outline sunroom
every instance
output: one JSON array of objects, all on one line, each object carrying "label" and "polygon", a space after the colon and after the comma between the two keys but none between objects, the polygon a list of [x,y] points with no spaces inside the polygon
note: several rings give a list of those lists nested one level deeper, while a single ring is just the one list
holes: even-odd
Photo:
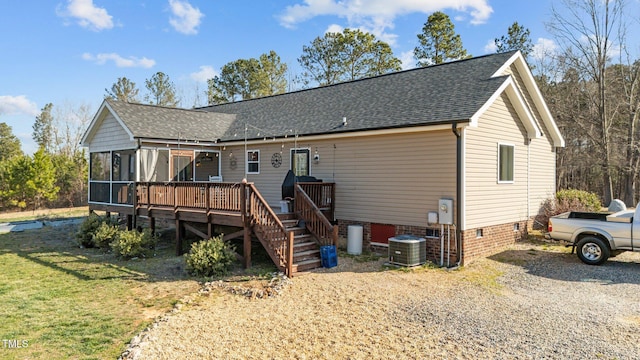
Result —
[{"label": "sunroom", "polygon": [[133,206],[133,191],[134,183],[179,182],[222,182],[220,158],[221,154],[219,150],[197,149],[175,149],[143,147],[139,149],[113,150],[90,153],[89,202],[103,204]]}]

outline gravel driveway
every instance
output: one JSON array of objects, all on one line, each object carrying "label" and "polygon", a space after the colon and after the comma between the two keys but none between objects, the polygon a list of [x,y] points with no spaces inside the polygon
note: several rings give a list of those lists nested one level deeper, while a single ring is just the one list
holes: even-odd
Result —
[{"label": "gravel driveway", "polygon": [[517,245],[490,258],[479,260],[459,270],[445,271],[440,269],[398,270],[381,270],[384,261],[360,263],[341,256],[338,267],[316,271],[295,277],[280,295],[264,299],[251,299],[216,289],[178,312],[168,315],[142,334],[126,357],[135,359],[425,359],[640,359],[640,254],[625,253],[598,267],[585,265],[560,247],[525,243]]}]

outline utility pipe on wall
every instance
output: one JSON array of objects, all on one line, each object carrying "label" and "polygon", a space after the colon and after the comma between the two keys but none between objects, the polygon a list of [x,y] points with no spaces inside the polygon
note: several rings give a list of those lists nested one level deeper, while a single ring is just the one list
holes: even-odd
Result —
[{"label": "utility pipe on wall", "polygon": [[456,137],[456,197],[457,203],[455,207],[456,211],[455,229],[456,245],[456,266],[460,265],[462,258],[461,229],[462,194],[462,142],[461,133],[457,126],[457,122],[452,122],[452,131]]}]

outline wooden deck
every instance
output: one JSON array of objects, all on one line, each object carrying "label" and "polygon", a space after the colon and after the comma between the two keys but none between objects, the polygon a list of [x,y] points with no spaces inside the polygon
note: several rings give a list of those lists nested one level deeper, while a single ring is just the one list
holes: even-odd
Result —
[{"label": "wooden deck", "polygon": [[[250,183],[173,182],[165,183],[140,182],[133,185],[135,196],[131,196],[132,204],[108,204],[90,203],[89,207],[90,211],[98,210],[126,215],[128,228],[136,227],[138,216],[148,216],[151,229],[154,233],[156,219],[175,221],[176,229],[176,255],[182,254],[182,241],[187,230],[205,239],[213,237],[216,225],[236,227],[242,229],[224,237],[226,239],[243,237],[244,255],[241,259],[246,267],[251,267],[251,240],[254,236],[263,246],[278,268],[291,277],[295,272],[320,266],[319,253],[317,262],[308,257],[317,251],[310,249],[310,238],[317,246],[324,245],[337,245],[337,226],[333,226],[335,187],[335,183],[299,183],[295,184],[294,212],[284,217],[273,210],[260,194],[254,184]],[[207,233],[198,230],[193,224],[207,224]],[[300,228],[295,225],[302,219],[306,227]]]}]

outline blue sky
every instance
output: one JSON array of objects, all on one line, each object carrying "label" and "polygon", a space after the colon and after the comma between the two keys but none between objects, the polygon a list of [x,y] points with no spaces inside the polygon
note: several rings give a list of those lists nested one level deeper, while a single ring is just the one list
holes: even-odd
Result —
[{"label": "blue sky", "polygon": [[73,0],[45,1],[25,0],[15,1],[3,0],[0,13],[0,122],[7,122],[20,139],[26,152],[31,153],[36,150],[31,135],[33,122],[43,106],[51,101],[57,109],[89,105],[94,113],[102,102],[105,92],[119,77],[126,77],[134,81],[142,94],[146,93],[143,81],[159,71],[166,73],[175,84],[183,107],[205,104],[206,79],[214,76],[225,63],[241,58],[255,57],[274,49],[288,65],[293,74],[300,71],[296,59],[302,54],[302,47],[329,30],[340,30],[346,27],[364,29],[390,43],[395,55],[403,60],[403,68],[414,67],[411,51],[417,44],[417,36],[429,14],[435,11],[443,11],[451,17],[466,49],[473,55],[490,54],[493,39],[505,34],[509,26],[516,21],[530,29],[533,42],[554,49],[554,43],[543,25],[550,20],[551,0],[289,0],[270,1],[266,0]]}]

